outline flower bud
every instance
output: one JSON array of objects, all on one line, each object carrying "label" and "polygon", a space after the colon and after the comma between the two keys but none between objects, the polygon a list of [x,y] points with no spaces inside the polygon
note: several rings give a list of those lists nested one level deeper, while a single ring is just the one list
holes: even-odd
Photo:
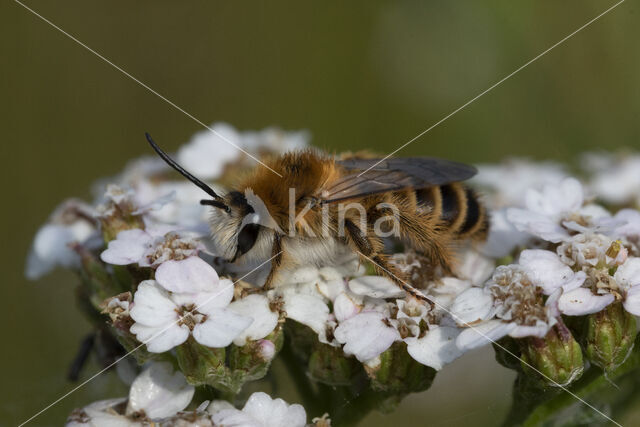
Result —
[{"label": "flower bud", "polygon": [[395,342],[392,346],[378,357],[379,363],[365,365],[365,369],[371,381],[372,388],[377,391],[383,391],[398,396],[402,396],[409,393],[423,391],[429,388],[435,376],[436,372],[433,368],[423,365],[413,359],[409,354],[407,350],[407,345],[403,342]]},{"label": "flower bud", "polygon": [[231,382],[228,374],[228,370],[225,365],[225,357],[226,353],[224,348],[208,348],[196,342],[191,335],[186,342],[176,348],[176,355],[179,367],[182,372],[189,383],[193,385],[209,385],[217,389],[225,391],[229,391],[227,384]]},{"label": "flower bud", "polygon": [[600,312],[589,315],[587,321],[586,344],[586,355],[590,361],[608,373],[613,371],[625,361],[633,348],[636,335],[636,322],[635,317],[626,311],[621,303],[617,302],[608,306]]},{"label": "flower bud", "polygon": [[523,371],[531,377],[538,378],[543,384],[551,386],[566,386],[579,378],[584,370],[583,356],[580,346],[560,318],[558,323],[550,330],[544,338],[530,337],[523,339],[521,362]]},{"label": "flower bud", "polygon": [[106,243],[115,239],[120,231],[137,228],[144,229],[145,225],[141,214],[134,203],[131,199],[131,195],[117,186],[113,185],[109,185],[105,194],[107,202],[99,208],[102,214],[99,217],[103,238]]},{"label": "flower bud", "polygon": [[354,357],[346,357],[342,349],[323,344],[318,344],[315,348],[311,355],[308,368],[310,377],[314,380],[332,386],[348,385],[352,383],[352,378],[358,373],[362,372],[361,366]]}]

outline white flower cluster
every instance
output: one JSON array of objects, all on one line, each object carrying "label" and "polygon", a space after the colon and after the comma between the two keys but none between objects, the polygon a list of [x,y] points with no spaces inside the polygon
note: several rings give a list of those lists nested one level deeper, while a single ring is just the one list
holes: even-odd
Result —
[{"label": "white flower cluster", "polygon": [[307,425],[307,414],[300,404],[288,404],[281,399],[273,399],[265,393],[257,392],[251,395],[242,409],[237,409],[226,401],[202,402],[195,410],[184,411],[194,398],[195,388],[187,383],[181,372],[174,370],[168,362],[152,362],[132,382],[128,398],[118,398],[95,402],[81,409],[76,409],[68,418],[66,427],[86,427],[141,427],[146,425],[169,426],[189,426],[194,425],[202,427],[213,426],[263,427],[267,426],[280,427],[301,427]]},{"label": "white flower cluster", "polygon": [[[110,316],[111,324],[152,354],[177,355],[181,347],[193,342],[209,350],[242,347],[258,349],[261,361],[270,362],[279,350],[275,336],[288,318],[318,338],[316,344],[358,361],[371,373],[383,363],[381,355],[388,351],[404,350],[418,363],[439,370],[469,350],[502,338],[545,337],[563,315],[580,316],[598,312],[611,304],[620,303],[629,314],[640,315],[640,211],[628,208],[615,212],[593,202],[592,196],[609,203],[637,203],[640,199],[640,159],[600,163],[586,187],[555,163],[536,164],[520,160],[482,167],[475,183],[483,189],[492,220],[487,243],[458,249],[456,269],[452,277],[436,277],[422,255],[409,251],[392,255],[391,263],[434,304],[430,306],[407,295],[388,278],[368,274],[355,254],[338,265],[300,268],[280,277],[273,290],[259,288],[266,272],[244,277],[250,267],[221,264],[208,248],[207,208],[200,205],[201,190],[184,180],[174,181],[169,169],[158,159],[141,159],[130,164],[121,175],[98,186],[103,194],[93,206],[73,199],[61,205],[37,234],[27,264],[27,276],[36,278],[57,266],[90,271],[96,263],[117,283],[123,270],[133,283],[117,292],[102,289],[95,307]],[[128,399],[98,402],[73,413],[68,424],[103,425],[106,419],[114,425],[136,425],[152,421],[165,425],[305,425],[305,409],[256,392],[241,411],[219,401],[182,414],[194,395],[194,386],[187,385],[181,373],[173,373],[169,365],[155,363],[147,367],[134,383]],[[202,132],[178,151],[178,161],[200,178],[222,187],[252,165],[247,156],[211,132]],[[226,139],[256,155],[306,146],[307,134],[274,130],[241,133],[222,123],[213,128]],[[607,199],[607,189],[625,186],[613,196]],[[233,281],[223,276],[230,273],[240,280]]]},{"label": "white flower cluster", "polygon": [[[638,243],[640,239],[640,212],[633,209],[623,209],[613,214],[602,206],[586,200],[586,189],[577,179],[556,174],[557,183],[549,182],[543,167],[540,177],[530,168],[527,182],[531,187],[522,192],[523,198],[494,212],[488,241],[483,250],[496,256],[518,253],[518,248],[532,247],[545,248],[523,250],[519,255],[519,263],[498,267],[490,280],[482,286],[465,291],[454,302],[452,313],[460,325],[469,328],[458,337],[459,348],[471,348],[508,335],[515,337],[531,336],[544,337],[560,315],[580,316],[598,312],[614,302],[621,302],[626,311],[634,315],[640,315],[640,254]],[[481,183],[497,194],[491,195],[499,199],[508,199],[511,195],[500,196],[506,183],[518,178],[523,171],[512,171],[508,164],[505,168],[494,167],[491,179],[479,179]]]}]

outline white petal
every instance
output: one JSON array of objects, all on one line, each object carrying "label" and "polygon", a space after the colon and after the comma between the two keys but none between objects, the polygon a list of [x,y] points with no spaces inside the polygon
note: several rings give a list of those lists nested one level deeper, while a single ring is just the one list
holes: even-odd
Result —
[{"label": "white petal", "polygon": [[246,317],[238,314],[228,309],[222,309],[218,308],[208,313],[206,321],[195,326],[192,332],[194,338],[201,344],[209,347],[218,348],[226,347],[247,328],[248,328],[252,321],[250,317]]},{"label": "white petal", "polygon": [[276,327],[278,323],[278,314],[271,311],[268,298],[263,295],[253,294],[229,304],[228,308],[234,312],[241,315],[252,319],[252,322],[248,328],[234,339],[234,344],[241,346],[245,344],[247,340],[257,340],[265,337],[271,333]]},{"label": "white petal", "polygon": [[156,272],[156,281],[166,289],[173,292],[192,293],[204,291],[214,292],[219,279],[217,273],[211,266],[199,257],[193,256],[180,261],[172,260],[167,261],[160,265]]},{"label": "white petal", "polygon": [[472,287],[461,293],[454,301],[450,309],[450,313],[453,319],[461,326],[473,325],[473,324],[486,319],[489,315],[493,306],[493,298],[489,293],[485,292],[483,288]]},{"label": "white petal", "polygon": [[212,125],[215,132],[208,130],[204,130],[196,133],[188,143],[180,148],[177,153],[177,159],[180,164],[200,179],[214,179],[220,176],[226,164],[238,158],[242,154],[238,147],[242,145],[242,140],[238,132],[230,126],[225,124],[216,124]]},{"label": "white petal", "polygon": [[132,422],[128,417],[118,414],[113,408],[127,401],[127,398],[116,398],[95,402],[83,408],[83,410],[90,419],[89,423],[67,423],[66,427],[84,426],[115,427],[141,427],[141,424]]},{"label": "white petal", "polygon": [[101,253],[101,259],[107,263],[117,265],[125,265],[139,262],[151,243],[152,238],[148,233],[141,229],[122,230],[118,235],[116,239],[109,242],[106,250]]},{"label": "white petal", "polygon": [[350,280],[348,283],[349,289],[354,293],[358,295],[369,296],[375,298],[399,298],[404,296],[405,292],[403,291],[388,278],[380,276],[363,276]]},{"label": "white petal", "polygon": [[546,335],[551,327],[550,325],[542,322],[540,324],[535,326],[518,326],[511,331],[508,335],[514,338],[521,338],[531,336],[542,338]]},{"label": "white petal", "polygon": [[558,256],[553,252],[545,250],[533,249],[531,250],[525,250],[520,254],[519,263],[527,270],[527,275],[531,280],[533,284],[543,289],[544,294],[549,295],[569,281],[573,278],[574,274],[571,268],[562,262]]},{"label": "white petal", "polygon": [[184,325],[180,326],[177,323],[173,322],[166,325],[156,326],[148,326],[137,323],[131,326],[130,330],[140,342],[145,343],[148,351],[154,353],[163,353],[181,344],[186,341],[189,335],[189,331],[188,327]]},{"label": "white petal", "polygon": [[499,320],[490,320],[463,330],[458,336],[456,340],[457,347],[465,351],[485,345],[500,339],[511,332],[517,326],[513,323],[506,323]]},{"label": "white petal", "polygon": [[319,293],[331,301],[335,300],[336,297],[346,289],[346,285],[345,280],[341,278],[326,281],[324,280],[318,282],[316,286]]},{"label": "white petal", "polygon": [[578,288],[561,295],[558,301],[558,307],[561,312],[566,315],[584,315],[598,312],[613,302],[615,298],[612,294],[598,295],[593,294],[590,289],[584,288]]},{"label": "white petal", "polygon": [[69,267],[76,266],[79,262],[79,256],[67,245],[75,240],[73,233],[67,226],[48,224],[39,229],[34,240],[32,251],[29,257],[26,272],[27,277],[31,279],[35,279],[45,274],[58,265]]},{"label": "white petal", "polygon": [[360,312],[361,307],[351,298],[347,294],[343,292],[337,296],[333,304],[333,308],[335,317],[338,322],[341,322],[354,316]]},{"label": "white petal", "polygon": [[172,416],[186,408],[191,401],[196,389],[187,383],[182,373],[178,371],[174,372],[170,362],[154,362],[139,375],[133,383],[130,390],[127,412],[129,414],[143,410],[146,415],[152,419],[164,418]]},{"label": "white petal", "polygon": [[220,410],[211,416],[215,426],[234,427],[266,427],[266,425],[255,419],[249,414],[237,409],[231,408]]},{"label": "white petal", "polygon": [[617,227],[614,233],[621,236],[627,237],[640,236],[640,211],[633,209],[622,209],[616,214],[614,218],[624,223],[624,224]]},{"label": "white petal", "polygon": [[570,279],[562,285],[563,292],[567,292],[582,286],[587,277],[586,273],[583,271],[579,271],[574,273]]},{"label": "white petal", "polygon": [[563,213],[576,211],[582,206],[583,200],[583,191],[581,183],[574,178],[566,178],[558,185],[549,185],[545,186],[542,192],[531,190],[527,191],[526,198],[526,205],[529,210],[551,217],[556,216]]},{"label": "white petal", "polygon": [[620,266],[619,266],[614,275],[616,282],[622,285],[626,288],[629,288],[634,286],[640,284],[640,258],[630,257]]},{"label": "white petal", "polygon": [[419,339],[413,338],[404,339],[408,346],[407,349],[412,358],[420,363],[438,370],[442,369],[443,366],[451,362],[462,355],[463,351],[456,346],[456,338],[460,333],[460,329],[449,327],[435,327],[427,332],[425,336]]},{"label": "white petal", "polygon": [[509,208],[507,211],[507,218],[518,230],[530,233],[550,242],[557,243],[569,237],[568,232],[557,223],[549,217],[541,214],[526,210],[517,208]]},{"label": "white petal", "polygon": [[326,322],[329,314],[329,308],[321,298],[310,295],[302,294],[290,294],[285,296],[285,303],[284,308],[287,314],[287,318],[292,319],[306,325],[317,333],[324,332]]},{"label": "white petal", "polygon": [[166,291],[162,288],[153,280],[147,280],[140,283],[137,290],[134,295],[134,301],[130,313],[131,317],[138,323],[148,326],[157,326],[166,325],[178,319],[175,310],[177,307],[171,299]]},{"label": "white petal", "polygon": [[273,399],[265,393],[261,392],[257,392],[252,394],[243,408],[243,412],[250,415],[255,419],[261,421],[263,426],[284,427],[303,427],[306,423],[306,413],[304,409],[301,405],[295,404],[290,405],[280,398]]},{"label": "white petal", "polygon": [[[217,282],[212,291],[208,292],[199,292],[195,294],[182,294],[191,298],[198,308],[199,312],[206,313],[217,308],[223,308],[228,306],[233,297],[234,289],[234,283],[227,279],[222,279]],[[172,298],[175,300],[177,296],[181,294],[174,294]]]},{"label": "white petal", "polygon": [[363,312],[347,320],[341,324],[335,329],[334,334],[337,340],[341,343],[345,344],[343,349],[346,354],[353,354],[362,363],[374,358],[389,348],[396,340],[400,339],[400,335],[396,329],[386,325],[383,321],[385,317],[382,313],[374,312]]},{"label": "white petal", "polygon": [[469,280],[473,285],[480,286],[492,275],[495,267],[495,262],[491,259],[483,255],[476,250],[468,249],[463,253],[461,261],[458,263],[455,275],[460,278]]},{"label": "white petal", "polygon": [[627,292],[623,305],[626,311],[636,316],[640,316],[640,286],[632,286]]},{"label": "white petal", "polygon": [[481,247],[481,251],[489,257],[500,258],[508,255],[517,247],[524,245],[532,237],[529,233],[518,230],[507,218],[507,209],[502,209],[491,212],[489,234],[486,242]]}]

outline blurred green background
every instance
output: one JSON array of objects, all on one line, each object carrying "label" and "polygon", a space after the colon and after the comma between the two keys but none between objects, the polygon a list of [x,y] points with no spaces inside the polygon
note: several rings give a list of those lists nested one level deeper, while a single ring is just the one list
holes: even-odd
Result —
[{"label": "blurred green background", "polygon": [[[385,152],[395,149],[615,3],[611,1],[451,1],[281,2],[57,1],[29,0],[26,4],[204,122],[226,121],[241,129],[257,129],[271,125],[311,131],[314,144],[333,150],[372,149]],[[2,164],[2,264],[0,425],[14,425],[23,421],[74,387],[64,379],[67,366],[88,326],[72,303],[76,279],[71,273],[59,271],[33,284],[23,278],[24,261],[33,235],[63,197],[88,197],[91,181],[117,172],[129,159],[149,152],[142,133],[149,130],[166,149],[174,149],[202,127],[15,3],[5,0],[0,6]],[[584,150],[637,147],[640,134],[640,34],[638,1],[629,0],[406,148],[399,155],[437,155],[473,163],[496,161],[508,155],[569,161]],[[429,391],[408,398],[393,416],[371,415],[365,425],[415,422],[436,425],[498,425],[508,407],[513,375],[493,362],[491,349],[466,355],[443,371]],[[72,408],[97,400],[127,393],[114,376],[104,374],[38,417],[32,425],[60,425]],[[94,363],[84,376],[99,369]]]}]

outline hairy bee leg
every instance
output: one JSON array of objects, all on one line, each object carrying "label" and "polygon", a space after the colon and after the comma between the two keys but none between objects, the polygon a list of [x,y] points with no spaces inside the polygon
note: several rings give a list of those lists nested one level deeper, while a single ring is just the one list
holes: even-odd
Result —
[{"label": "hairy bee leg", "polygon": [[446,238],[445,234],[438,226],[434,227],[431,222],[412,214],[403,213],[400,217],[399,223],[401,235],[405,238],[409,239],[413,248],[425,254],[431,261],[433,266],[440,266],[444,275],[448,276],[453,275],[452,256],[446,242],[450,240]]},{"label": "hairy bee leg", "polygon": [[272,251],[271,269],[269,273],[263,286],[263,289],[268,290],[273,289],[273,283],[276,273],[277,269],[281,266],[283,257],[282,250],[282,246],[281,237],[276,231],[274,234],[274,241]]},{"label": "hairy bee leg", "polygon": [[388,263],[387,258],[384,254],[379,253],[379,251],[375,248],[381,246],[381,242],[376,242],[363,233],[351,220],[345,220],[345,229],[350,240],[360,254],[363,255],[365,260],[373,261],[376,271],[380,274],[387,277],[403,290],[416,299],[428,303],[432,309],[435,303],[420,293],[419,291],[402,279],[402,274],[395,269],[392,265]]}]

